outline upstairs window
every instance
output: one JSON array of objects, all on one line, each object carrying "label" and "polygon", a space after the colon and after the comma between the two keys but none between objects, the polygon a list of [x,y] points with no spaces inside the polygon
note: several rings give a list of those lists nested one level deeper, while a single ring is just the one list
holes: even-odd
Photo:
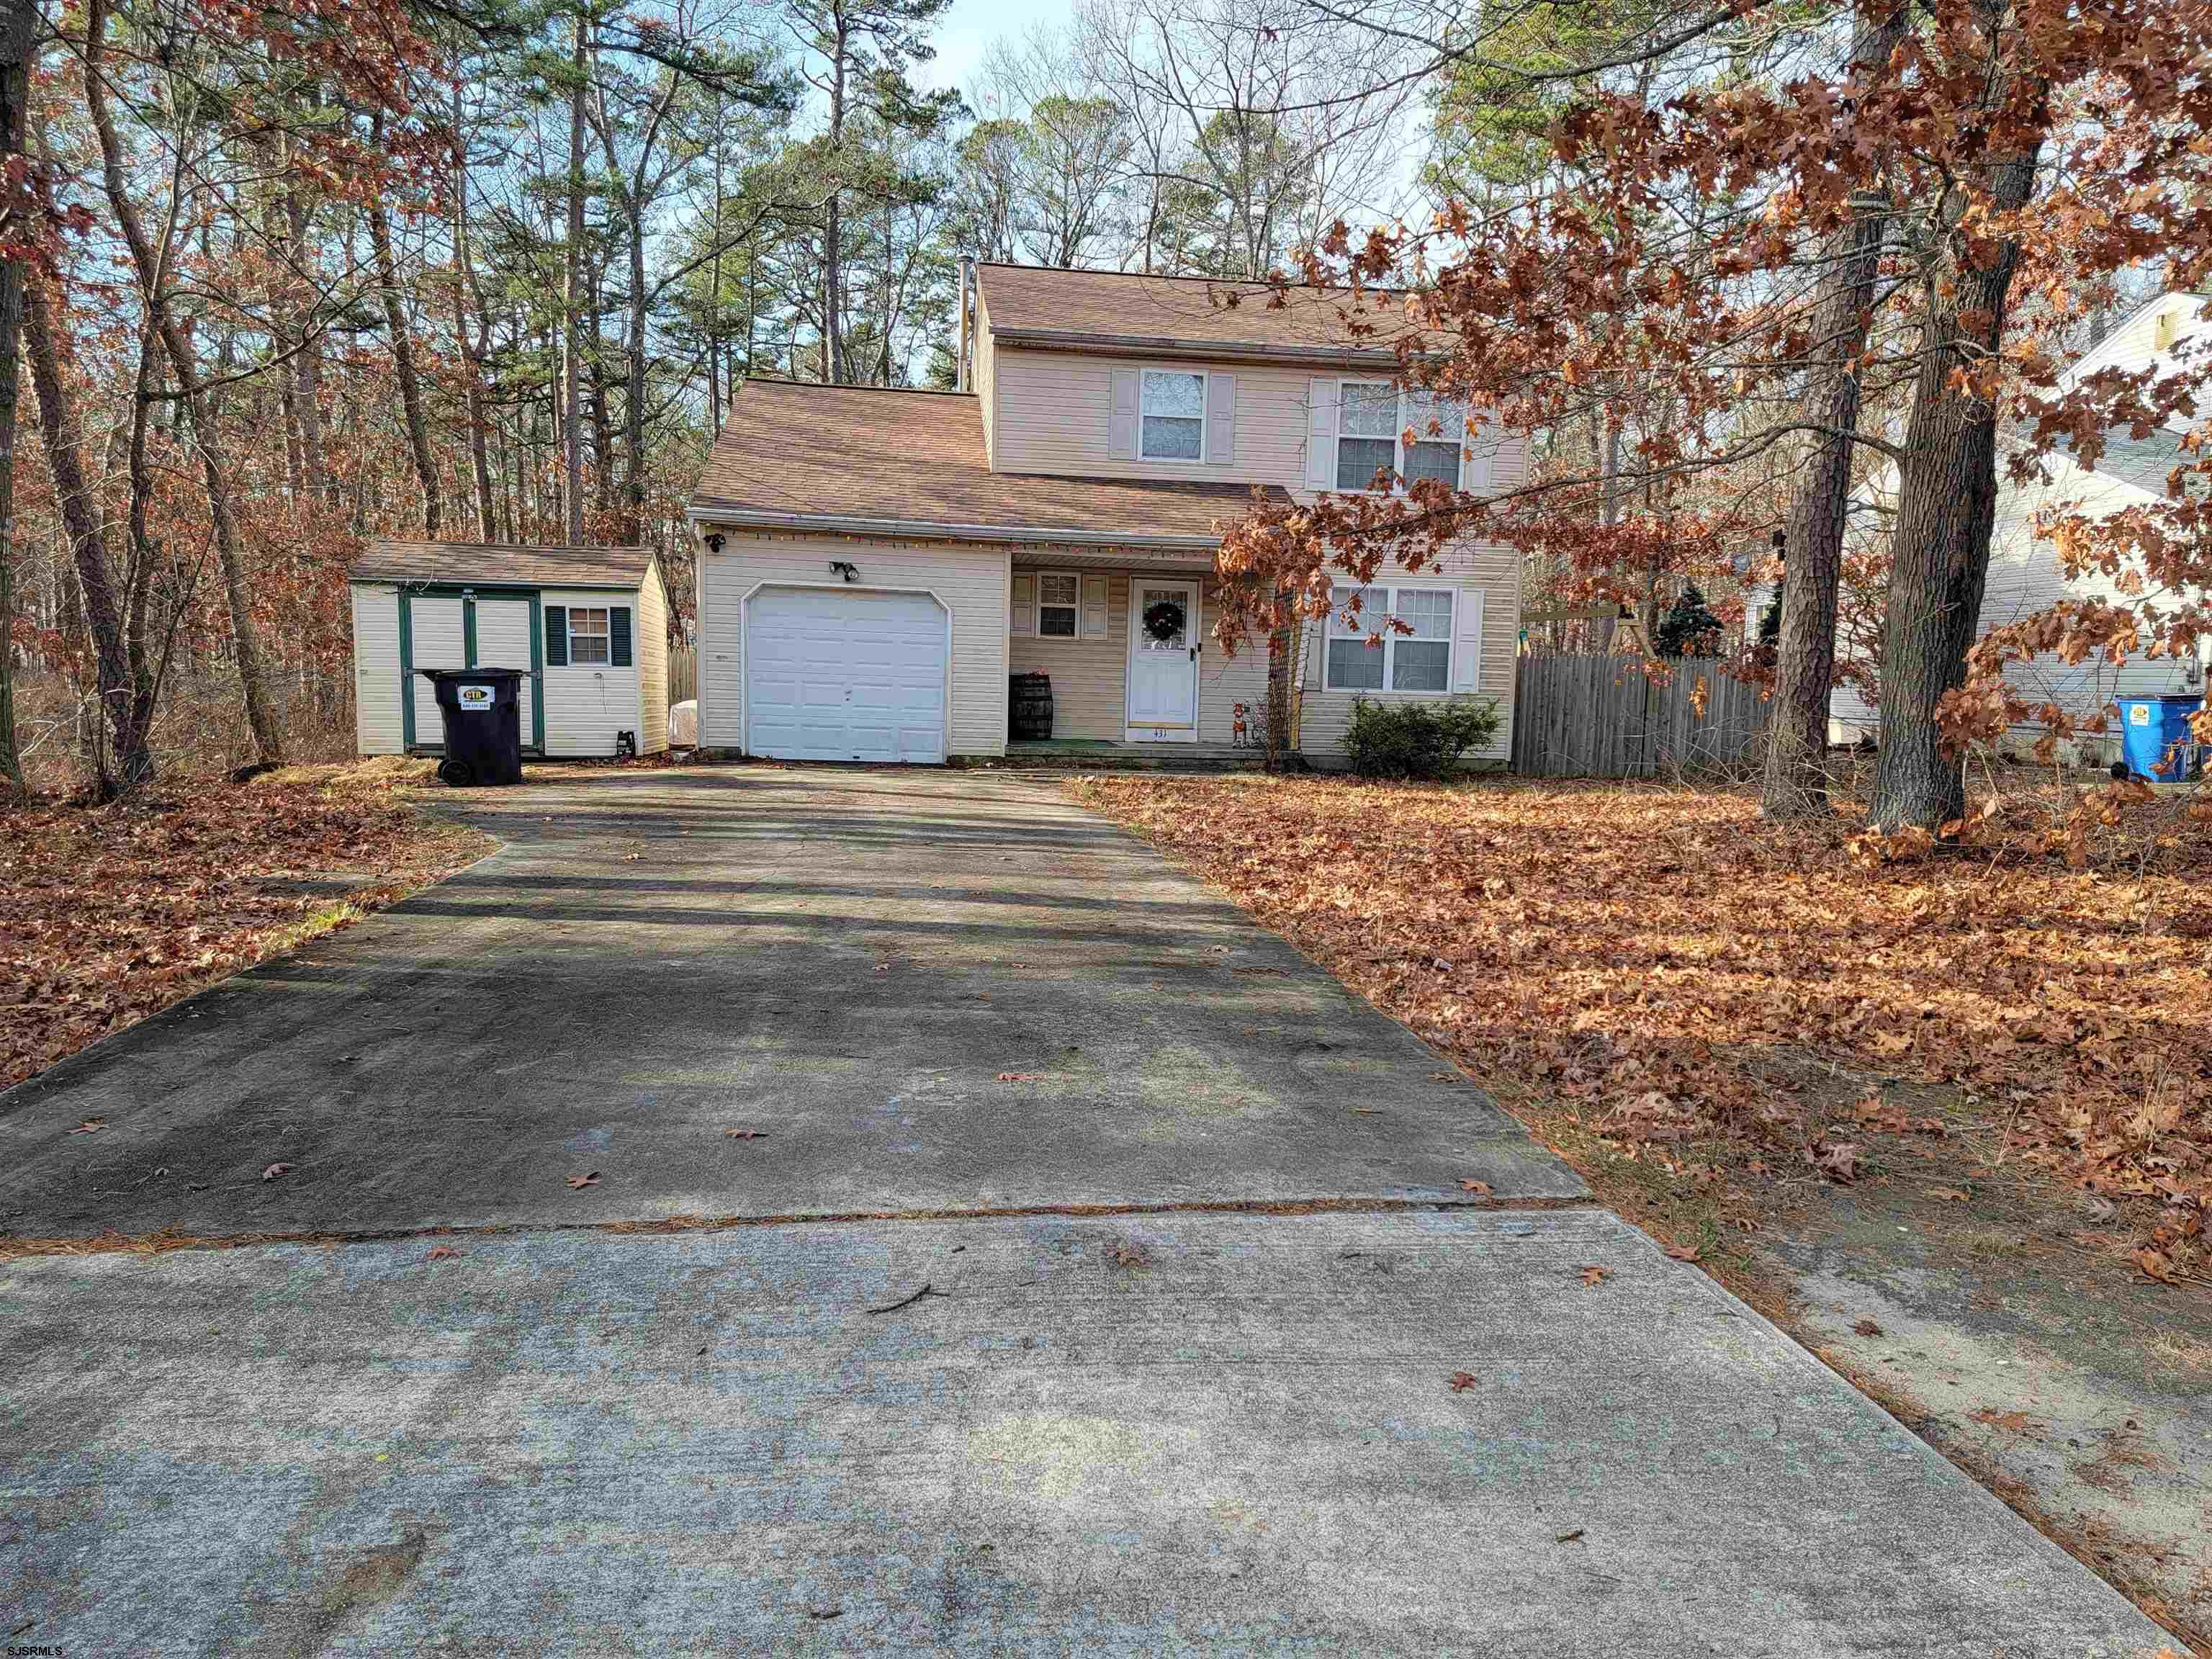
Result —
[{"label": "upstairs window", "polygon": [[[1455,489],[1459,483],[1461,454],[1466,438],[1464,404],[1380,381],[1343,381],[1338,408],[1336,488],[1345,491],[1371,491],[1378,472],[1391,471],[1407,483],[1432,477]],[[1414,441],[1404,441],[1409,431]]]},{"label": "upstairs window", "polygon": [[1203,460],[1206,378],[1202,373],[1146,369],[1140,381],[1140,454],[1143,459],[1198,462]]}]

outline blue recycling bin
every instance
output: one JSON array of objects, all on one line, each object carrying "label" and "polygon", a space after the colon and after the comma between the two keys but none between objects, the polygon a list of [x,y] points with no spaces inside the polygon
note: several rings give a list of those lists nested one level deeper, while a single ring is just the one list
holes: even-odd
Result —
[{"label": "blue recycling bin", "polygon": [[2121,697],[2115,700],[2121,717],[2123,757],[2130,775],[2160,782],[2183,781],[2201,775],[2203,749],[2193,742],[2189,717],[2203,704],[2201,694]]}]

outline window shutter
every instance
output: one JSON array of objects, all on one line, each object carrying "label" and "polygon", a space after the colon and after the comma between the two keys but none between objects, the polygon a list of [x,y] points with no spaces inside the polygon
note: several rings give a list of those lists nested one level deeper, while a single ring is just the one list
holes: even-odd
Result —
[{"label": "window shutter", "polygon": [[1111,398],[1109,422],[1109,449],[1110,459],[1133,459],[1138,458],[1139,415],[1139,370],[1117,368],[1111,371]]},{"label": "window shutter", "polygon": [[567,665],[568,659],[567,620],[567,610],[565,606],[548,605],[543,608],[544,632],[544,661],[549,667]]},{"label": "window shutter", "polygon": [[1015,635],[1034,635],[1036,618],[1036,578],[1033,573],[1018,572],[1013,576],[1010,632]]},{"label": "window shutter", "polygon": [[1476,587],[1462,587],[1454,594],[1454,636],[1450,685],[1454,692],[1473,692],[1480,688],[1483,637],[1484,591]]},{"label": "window shutter", "polygon": [[1334,488],[1335,470],[1335,436],[1338,392],[1338,384],[1334,379],[1316,377],[1310,381],[1309,422],[1305,481],[1309,490],[1328,490]]},{"label": "window shutter", "polygon": [[629,667],[633,663],[630,623],[631,612],[629,607],[611,607],[610,611],[610,663],[612,667]]},{"label": "window shutter", "polygon": [[1492,422],[1479,415],[1474,422],[1479,430],[1473,434],[1462,434],[1459,488],[1463,492],[1488,495],[1493,488],[1493,462],[1498,452],[1498,439]]},{"label": "window shutter", "polygon": [[1103,575],[1088,575],[1082,580],[1080,635],[1086,639],[1104,639],[1108,632],[1108,580]]},{"label": "window shutter", "polygon": [[1229,465],[1235,461],[1236,378],[1232,375],[1211,371],[1206,380],[1206,463],[1214,465]]}]

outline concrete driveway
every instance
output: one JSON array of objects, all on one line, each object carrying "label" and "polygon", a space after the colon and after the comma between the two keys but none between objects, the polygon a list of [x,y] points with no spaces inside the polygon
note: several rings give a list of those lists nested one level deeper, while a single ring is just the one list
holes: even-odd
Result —
[{"label": "concrete driveway", "polygon": [[153,1020],[0,1098],[0,1224],[18,1240],[176,1232],[232,1245],[160,1254],[26,1255],[0,1263],[0,1553],[10,1640],[89,1651],[1170,1651],[2142,1655],[2160,1638],[2128,1604],[1711,1282],[1587,1202],[1580,1182],[1403,1030],[1139,845],[1039,784],[945,774],[748,769],[586,775],[470,805],[507,849],[430,893]]}]

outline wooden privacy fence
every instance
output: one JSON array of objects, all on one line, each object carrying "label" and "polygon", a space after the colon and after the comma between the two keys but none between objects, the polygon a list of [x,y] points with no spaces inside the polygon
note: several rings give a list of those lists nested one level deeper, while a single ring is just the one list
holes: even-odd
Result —
[{"label": "wooden privacy fence", "polygon": [[697,656],[696,645],[674,645],[670,647],[667,661],[668,701],[671,705],[696,697]]},{"label": "wooden privacy fence", "polygon": [[1669,659],[1664,680],[1647,676],[1642,658],[1624,654],[1526,655],[1518,658],[1512,769],[1526,776],[1642,777],[1747,770],[1758,765],[1767,709],[1758,688],[1725,675],[1715,660]]}]

